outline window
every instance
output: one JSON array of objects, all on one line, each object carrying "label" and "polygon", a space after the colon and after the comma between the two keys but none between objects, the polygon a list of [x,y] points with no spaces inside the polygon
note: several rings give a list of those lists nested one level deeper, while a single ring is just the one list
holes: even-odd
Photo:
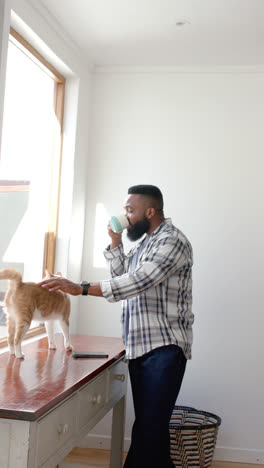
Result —
[{"label": "window", "polygon": [[[58,211],[60,167],[62,144],[62,132],[64,93],[65,80],[36,50],[15,31],[11,29],[9,41],[7,67],[0,166],[0,223],[1,227],[0,246],[0,268],[16,268],[22,273],[24,281],[38,281],[42,278],[46,268],[53,273],[54,267]],[[6,345],[6,336],[5,317],[1,306],[7,285],[5,281],[0,281],[0,346]],[[44,328],[32,323],[34,331],[42,332]]]}]

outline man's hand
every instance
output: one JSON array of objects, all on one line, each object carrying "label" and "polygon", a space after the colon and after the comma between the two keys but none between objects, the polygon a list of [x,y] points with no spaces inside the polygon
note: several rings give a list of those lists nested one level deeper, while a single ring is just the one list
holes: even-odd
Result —
[{"label": "man's hand", "polygon": [[110,249],[114,249],[116,247],[121,243],[122,239],[122,232],[120,233],[115,233],[111,228],[109,223],[107,227],[108,229],[108,233],[110,237],[112,240],[110,247]]},{"label": "man's hand", "polygon": [[74,296],[81,295],[82,293],[83,288],[78,284],[74,283],[67,279],[60,276],[53,275],[52,274],[50,279],[44,280],[39,283],[38,283],[41,287],[46,288],[50,291],[55,291],[60,290],[64,292]]}]

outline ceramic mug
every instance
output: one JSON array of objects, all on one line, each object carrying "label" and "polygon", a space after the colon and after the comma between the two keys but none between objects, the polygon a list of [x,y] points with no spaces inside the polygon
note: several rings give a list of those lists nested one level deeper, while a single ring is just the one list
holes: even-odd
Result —
[{"label": "ceramic mug", "polygon": [[120,233],[129,226],[129,224],[128,220],[125,215],[122,214],[118,216],[112,216],[109,222],[111,229],[116,233]]}]

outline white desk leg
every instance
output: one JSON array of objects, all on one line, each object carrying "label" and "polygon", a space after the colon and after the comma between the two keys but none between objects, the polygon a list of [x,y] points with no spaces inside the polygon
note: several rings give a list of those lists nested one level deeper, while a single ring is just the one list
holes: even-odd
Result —
[{"label": "white desk leg", "polygon": [[113,408],[112,425],[111,451],[110,468],[122,468],[123,454],[124,433],[125,415],[125,397],[124,395]]}]

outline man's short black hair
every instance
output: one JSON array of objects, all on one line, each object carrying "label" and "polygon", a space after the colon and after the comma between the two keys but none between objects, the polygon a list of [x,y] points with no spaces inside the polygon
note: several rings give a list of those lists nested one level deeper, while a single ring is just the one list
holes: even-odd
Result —
[{"label": "man's short black hair", "polygon": [[130,187],[128,190],[128,194],[138,194],[150,197],[155,203],[155,207],[157,211],[163,211],[163,198],[162,194],[160,190],[157,186],[151,185],[137,185]]}]

